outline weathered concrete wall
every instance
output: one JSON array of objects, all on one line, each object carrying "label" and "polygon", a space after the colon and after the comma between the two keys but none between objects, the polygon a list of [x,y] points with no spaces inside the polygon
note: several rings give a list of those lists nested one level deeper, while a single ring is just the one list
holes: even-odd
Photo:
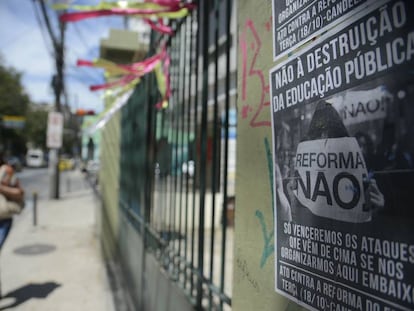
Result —
[{"label": "weathered concrete wall", "polygon": [[102,240],[107,256],[112,257],[116,249],[116,245],[119,234],[119,210],[118,206],[119,188],[119,177],[120,171],[119,167],[120,151],[120,112],[117,112],[110,120],[102,130],[101,150],[100,161],[100,173],[99,178],[100,192],[102,196],[102,215],[101,219],[102,223]]},{"label": "weathered concrete wall", "polygon": [[101,241],[110,272],[114,294],[115,303],[117,310],[166,310],[193,310],[191,303],[174,281],[170,280],[162,270],[159,263],[152,254],[144,251],[144,239],[137,223],[120,205],[119,200],[120,171],[121,113],[119,110],[102,129],[101,166],[99,181],[100,193],[102,197],[101,207],[98,212]]},{"label": "weathered concrete wall", "polygon": [[233,309],[238,311],[243,310],[302,310],[296,304],[275,293],[274,287],[274,229],[272,193],[272,145],[271,118],[269,102],[269,71],[274,65],[272,54],[272,2],[268,0],[253,1],[241,0],[239,4],[238,65],[238,136],[236,185],[235,248],[233,300]]},{"label": "weathered concrete wall", "polygon": [[[239,2],[238,141],[233,309],[238,310],[301,310],[294,300],[306,307],[315,309],[384,310],[391,309],[412,310],[413,301],[386,289],[394,287],[396,277],[393,270],[385,268],[390,243],[414,248],[414,215],[412,207],[412,184],[414,180],[413,108],[414,82],[412,71],[414,67],[413,48],[414,20],[408,17],[414,9],[413,1],[395,0],[350,2],[346,1],[284,1],[280,0],[254,1],[243,0]],[[297,47],[277,45],[284,59],[274,62],[272,43],[272,1],[278,9],[278,44],[284,35],[298,36]],[[410,260],[401,251],[388,263],[399,267],[398,282],[411,284],[414,276],[414,252]],[[312,164],[311,157],[329,157],[329,162]],[[287,300],[274,291],[277,278],[277,289],[293,300]],[[367,246],[369,241],[375,241],[375,250]],[[268,85],[270,69],[272,84]],[[341,159],[352,159],[345,164]],[[275,105],[271,110],[269,100]],[[273,147],[272,136],[276,137]],[[278,178],[273,180],[274,171]]]}]

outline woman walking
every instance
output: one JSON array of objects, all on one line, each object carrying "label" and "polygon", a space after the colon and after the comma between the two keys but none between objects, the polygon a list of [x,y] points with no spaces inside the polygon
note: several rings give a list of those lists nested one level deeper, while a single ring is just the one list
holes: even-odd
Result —
[{"label": "woman walking", "polygon": [[[9,233],[12,226],[12,219],[14,214],[19,214],[24,206],[24,192],[18,180],[14,174],[14,171],[12,167],[4,163],[3,157],[0,154],[0,253],[6,239]],[[1,290],[1,281],[0,284],[0,299],[2,295]]]}]

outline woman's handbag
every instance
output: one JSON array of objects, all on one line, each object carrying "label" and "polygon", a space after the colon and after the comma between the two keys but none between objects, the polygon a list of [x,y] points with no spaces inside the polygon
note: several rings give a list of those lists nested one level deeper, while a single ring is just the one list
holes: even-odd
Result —
[{"label": "woman's handbag", "polygon": [[19,204],[19,203],[7,200],[5,196],[1,194],[0,195],[0,220],[5,219],[11,218],[14,214],[18,214],[22,211],[23,207],[23,203]]}]

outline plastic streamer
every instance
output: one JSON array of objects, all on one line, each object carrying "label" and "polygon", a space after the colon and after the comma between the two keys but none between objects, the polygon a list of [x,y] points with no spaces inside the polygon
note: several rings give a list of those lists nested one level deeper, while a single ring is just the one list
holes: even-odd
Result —
[{"label": "plastic streamer", "polygon": [[120,96],[134,88],[140,81],[140,79],[137,79],[121,87],[115,91],[109,90],[112,92],[104,94],[104,97],[106,97],[110,96],[116,98]]},{"label": "plastic streamer", "polygon": [[107,83],[94,85],[90,86],[90,90],[93,91],[101,90],[110,88],[126,86],[128,84],[136,81],[138,83],[140,79],[141,78],[134,75],[126,75],[120,79],[113,81]]},{"label": "plastic streamer", "polygon": [[143,2],[148,3],[152,3],[150,2],[162,5],[173,5],[171,4],[179,5],[181,2],[181,0],[146,0]]},{"label": "plastic streamer", "polygon": [[[53,7],[56,9],[73,9],[81,12],[68,12],[60,15],[60,20],[63,22],[75,22],[90,18],[115,15],[130,15],[139,16],[145,18],[162,18],[164,17],[172,19],[182,18],[188,15],[189,11],[195,7],[195,4],[191,3],[182,3],[175,1],[168,1],[164,0],[159,3],[150,2],[136,3],[128,3],[112,2],[114,3],[104,2],[94,6],[87,6],[77,5],[73,6],[60,4]],[[160,29],[165,30],[160,24]]]},{"label": "plastic streamer", "polygon": [[161,64],[155,68],[155,73],[158,86],[160,92],[162,97],[161,101],[156,104],[156,108],[159,109],[164,109],[168,107],[168,100],[171,94],[170,81],[169,69],[170,65],[170,58],[169,54],[165,52],[165,56],[163,66],[161,69]]},{"label": "plastic streamer", "polygon": [[169,74],[170,58],[164,45],[159,53],[140,62],[124,65],[120,65],[104,59],[97,59],[93,61],[83,60],[77,60],[77,66],[84,66],[101,68],[105,69],[109,76],[122,76],[119,79],[101,84],[89,86],[91,91],[104,90],[115,88],[122,88],[117,94],[122,94],[131,89],[140,82],[142,76],[150,72],[154,71],[160,93],[162,98],[160,102],[155,105],[159,109],[166,108],[168,105],[168,99],[171,93]]},{"label": "plastic streamer", "polygon": [[79,11],[99,10],[122,9],[150,9],[154,10],[161,9],[167,7],[187,7],[190,3],[182,3],[181,0],[148,0],[143,2],[135,2],[117,1],[107,2],[103,1],[96,5],[73,5],[65,3],[57,3],[52,5],[52,8],[56,10],[66,10],[71,9]]},{"label": "plastic streamer", "polygon": [[164,24],[162,18],[158,19],[158,23],[156,23],[149,19],[144,19],[145,22],[155,31],[165,34],[172,35],[174,32],[171,27],[168,26]]},{"label": "plastic streamer", "polygon": [[97,59],[93,61],[82,60],[78,60],[77,63],[78,66],[83,66],[103,68],[108,72],[109,76],[124,75],[134,75],[140,77],[147,73],[153,71],[156,65],[162,60],[166,57],[166,50],[163,48],[160,53],[159,53],[140,62],[129,64],[123,65],[119,64],[103,59]]},{"label": "plastic streamer", "polygon": [[106,71],[109,75],[107,76],[116,76],[134,73],[129,70],[126,69],[121,67],[115,63],[112,62],[104,59],[97,59],[93,61],[81,60],[81,59],[77,61],[77,66],[98,67],[106,70]]}]

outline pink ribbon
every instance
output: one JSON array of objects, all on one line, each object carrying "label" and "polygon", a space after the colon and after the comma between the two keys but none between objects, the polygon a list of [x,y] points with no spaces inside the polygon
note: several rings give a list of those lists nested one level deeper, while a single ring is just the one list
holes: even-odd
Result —
[{"label": "pink ribbon", "polygon": [[172,35],[174,32],[171,27],[168,26],[163,23],[162,19],[159,19],[157,24],[149,19],[144,19],[145,22],[155,31],[165,34]]},{"label": "pink ribbon", "polygon": [[[124,76],[118,80],[102,84],[94,85],[90,86],[90,90],[94,91],[111,88],[119,86],[123,86],[133,81],[154,70],[155,66],[161,61],[165,59],[163,68],[164,70],[164,74],[168,75],[170,59],[164,46],[159,53],[140,62],[135,63],[127,65],[117,65],[118,67],[128,71],[131,73]],[[97,65],[93,62],[86,60],[81,60],[81,59],[77,61],[77,65],[79,66],[100,67]],[[166,82],[167,93],[165,94],[168,98],[170,94],[169,77]]]},{"label": "pink ribbon", "polygon": [[112,82],[101,84],[94,85],[90,86],[90,90],[93,91],[101,90],[115,87],[119,86],[123,86],[128,84],[133,81],[137,79],[139,79],[140,78],[134,75],[127,75],[122,78],[118,80]]},{"label": "pink ribbon", "polygon": [[168,100],[171,95],[170,78],[169,69],[170,71],[170,65],[171,59],[164,46],[163,49],[164,54],[164,58],[163,71],[165,76],[166,82],[166,91],[164,95],[160,101],[155,105],[156,109],[162,110],[161,109],[165,107],[163,107],[163,103]]},{"label": "pink ribbon", "polygon": [[195,4],[185,4],[181,5],[177,4],[168,4],[165,8],[157,10],[151,9],[120,9],[118,8],[102,10],[92,10],[88,11],[76,12],[65,13],[60,16],[60,20],[63,22],[74,22],[79,21],[85,19],[99,17],[103,16],[118,15],[155,15],[160,13],[164,13],[175,12],[180,10],[184,8],[190,9],[194,8]]},{"label": "pink ribbon", "polygon": [[78,60],[77,62],[77,66],[92,66],[90,67],[94,66],[94,63],[90,61],[84,60]]}]

